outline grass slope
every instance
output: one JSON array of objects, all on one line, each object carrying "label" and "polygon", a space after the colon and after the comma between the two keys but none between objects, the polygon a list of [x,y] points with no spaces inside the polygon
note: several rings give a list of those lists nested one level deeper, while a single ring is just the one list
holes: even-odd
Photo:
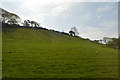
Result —
[{"label": "grass slope", "polygon": [[[82,77],[89,78],[117,78],[118,64],[118,54],[116,49],[109,48],[104,45],[95,43],[90,41],[70,36],[57,33],[50,31],[40,29],[20,28],[3,28],[3,50],[2,54],[3,58],[3,77],[12,78],[78,78]],[[98,51],[97,55],[96,51]]]}]

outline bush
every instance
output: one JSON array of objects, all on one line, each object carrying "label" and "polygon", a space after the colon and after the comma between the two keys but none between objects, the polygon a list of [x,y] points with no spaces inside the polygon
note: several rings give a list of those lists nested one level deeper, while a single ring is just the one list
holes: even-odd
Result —
[{"label": "bush", "polygon": [[107,44],[107,46],[117,49],[120,49],[119,45],[120,47],[120,37],[118,38],[112,38],[112,41],[109,41]]}]

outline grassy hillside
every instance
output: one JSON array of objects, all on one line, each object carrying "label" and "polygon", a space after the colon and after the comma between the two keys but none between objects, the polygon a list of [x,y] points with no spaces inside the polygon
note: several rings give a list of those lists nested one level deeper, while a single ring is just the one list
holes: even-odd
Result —
[{"label": "grassy hillside", "polygon": [[[3,28],[3,53],[2,51],[3,59],[3,77],[12,78],[81,78],[79,77],[88,78],[116,78],[118,73],[117,74],[118,64],[118,54],[116,49],[109,48],[104,45],[95,43],[93,42],[75,37],[70,36],[49,31],[41,29],[21,28]],[[98,53],[95,52],[97,51]]]}]

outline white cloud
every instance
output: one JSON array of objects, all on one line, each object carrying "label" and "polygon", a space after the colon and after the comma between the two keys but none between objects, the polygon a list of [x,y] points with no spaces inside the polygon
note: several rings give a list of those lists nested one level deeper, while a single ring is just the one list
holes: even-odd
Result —
[{"label": "white cloud", "polygon": [[97,8],[97,13],[104,13],[102,12],[107,11],[113,9],[115,6],[114,7],[113,3],[109,3],[106,5],[100,5],[102,6]]},{"label": "white cloud", "polygon": [[54,9],[53,7],[52,14],[56,16],[57,16],[63,12],[66,11],[70,11],[71,7],[75,5],[75,3],[61,3],[57,4],[57,5]]},{"label": "white cloud", "polygon": [[109,37],[117,37],[118,35],[118,21],[103,21],[105,22],[101,22],[100,25],[101,27],[104,32],[105,34],[106,32],[106,36]]},{"label": "white cloud", "polygon": [[[42,10],[42,8],[43,8],[49,4],[51,3],[48,1],[47,2],[44,0],[39,0],[35,1],[37,0],[32,1],[34,0],[29,0],[29,2],[26,0],[24,2],[23,0],[21,7],[32,12],[37,12],[38,10]],[[51,1],[52,0],[50,0],[50,1]]]},{"label": "white cloud", "polygon": [[85,13],[83,17],[83,19],[87,20],[91,20],[92,19],[92,15],[88,12],[89,13]]},{"label": "white cloud", "polygon": [[44,19],[50,16],[51,16],[55,17],[56,15],[56,17],[62,14],[63,12],[71,10],[71,6],[72,7],[77,3],[73,3],[59,2],[60,1],[56,2],[53,0],[47,1],[49,2],[43,1],[34,1],[34,2],[31,0],[29,2],[27,1],[22,2],[22,5],[19,7],[22,9],[19,9],[25,11],[23,15],[22,13],[21,15],[23,19],[28,19],[37,21],[44,25],[46,25],[44,21]]},{"label": "white cloud", "polygon": [[79,33],[80,31],[80,36],[84,38],[88,38],[92,40],[99,39],[101,39],[106,35],[105,32],[100,29],[96,27],[88,26],[80,26],[79,28],[78,26]]},{"label": "white cloud", "polygon": [[100,15],[96,15],[97,20],[98,19],[101,19],[101,16]]},{"label": "white cloud", "polygon": [[99,24],[103,27],[111,28],[109,27],[117,27],[118,25],[118,21],[103,21],[103,22]]},{"label": "white cloud", "polygon": [[107,21],[102,23],[101,22],[100,26],[94,27],[95,26],[90,26],[82,25],[78,27],[77,27],[79,32],[79,36],[83,37],[84,38],[88,38],[92,40],[101,39],[104,37],[117,37],[118,33],[117,21],[114,21],[108,22]]},{"label": "white cloud", "polygon": [[50,16],[51,14],[49,11],[51,10],[48,10],[52,8],[49,8],[50,3],[51,5],[57,4],[55,3],[51,3],[53,0],[45,1],[47,0],[32,0],[26,1],[28,0],[22,0],[21,6],[20,6],[18,10],[22,10],[24,12],[18,11],[19,12],[22,14],[20,15],[23,20],[30,19],[28,20],[33,20],[39,22],[43,25],[45,25],[45,24],[44,20],[46,16]]},{"label": "white cloud", "polygon": [[99,7],[97,10],[97,14],[98,13],[105,11],[109,9],[109,6],[101,6],[103,7]]}]

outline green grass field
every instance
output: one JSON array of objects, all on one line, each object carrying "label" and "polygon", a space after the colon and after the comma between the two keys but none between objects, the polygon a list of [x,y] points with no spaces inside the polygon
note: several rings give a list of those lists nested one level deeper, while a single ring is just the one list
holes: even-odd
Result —
[{"label": "green grass field", "polygon": [[[2,47],[3,68],[3,75],[2,73],[3,78],[81,78],[79,77],[86,78],[117,78],[118,72],[118,50],[110,48],[109,48],[105,45],[100,44],[79,38],[61,34],[50,31],[40,29],[22,28],[3,28],[3,34],[2,32],[3,38],[2,37],[3,42]],[[98,51],[97,55],[96,51]]]}]

